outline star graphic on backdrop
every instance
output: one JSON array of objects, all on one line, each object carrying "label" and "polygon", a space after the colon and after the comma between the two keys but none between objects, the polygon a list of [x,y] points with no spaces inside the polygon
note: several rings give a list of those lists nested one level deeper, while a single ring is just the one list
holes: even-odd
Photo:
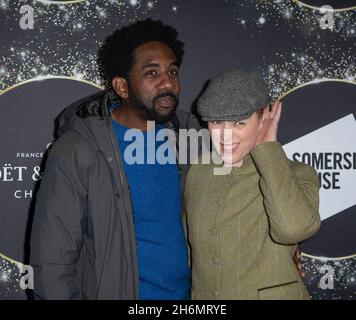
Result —
[{"label": "star graphic on backdrop", "polygon": [[177,13],[178,9],[178,7],[174,5],[173,4],[171,11],[174,11],[172,12]]}]

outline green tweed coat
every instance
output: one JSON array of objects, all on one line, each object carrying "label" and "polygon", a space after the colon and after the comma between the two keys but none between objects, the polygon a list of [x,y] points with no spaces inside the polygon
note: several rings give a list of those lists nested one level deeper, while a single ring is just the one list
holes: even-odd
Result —
[{"label": "green tweed coat", "polygon": [[192,299],[298,299],[309,299],[310,297],[299,275],[293,259],[297,243],[306,239],[316,233],[320,226],[319,203],[319,179],[314,169],[308,165],[288,160],[279,142],[267,142],[259,145],[246,157],[242,168],[233,168],[229,175],[213,175],[213,169],[216,165],[197,164],[192,166],[188,175],[185,192],[185,203],[188,238],[191,252],[192,282]]}]

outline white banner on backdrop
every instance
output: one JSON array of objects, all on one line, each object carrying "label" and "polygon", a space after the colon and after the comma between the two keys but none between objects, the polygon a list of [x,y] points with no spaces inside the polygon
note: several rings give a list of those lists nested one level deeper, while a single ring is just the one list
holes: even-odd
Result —
[{"label": "white banner on backdrop", "polygon": [[338,120],[293,141],[283,146],[287,156],[291,159],[306,163],[314,167],[318,172],[321,181],[320,198],[320,212],[322,221],[345,210],[350,207],[356,205],[356,122],[352,113]]}]

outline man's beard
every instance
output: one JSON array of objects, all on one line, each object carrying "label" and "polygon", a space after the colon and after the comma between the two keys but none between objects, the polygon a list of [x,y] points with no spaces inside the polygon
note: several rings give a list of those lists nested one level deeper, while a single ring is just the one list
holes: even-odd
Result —
[{"label": "man's beard", "polygon": [[[129,92],[129,99],[132,105],[139,109],[141,111],[145,112],[147,117],[148,122],[149,121],[155,121],[159,123],[163,123],[171,120],[174,118],[176,109],[177,109],[179,101],[177,97],[173,93],[169,92],[164,92],[156,96],[152,101],[152,108],[148,107],[145,103],[134,94],[132,88]],[[170,111],[167,114],[163,115],[158,112],[156,108],[156,103],[159,98],[163,98],[164,97],[170,97],[174,100],[174,104]]]}]

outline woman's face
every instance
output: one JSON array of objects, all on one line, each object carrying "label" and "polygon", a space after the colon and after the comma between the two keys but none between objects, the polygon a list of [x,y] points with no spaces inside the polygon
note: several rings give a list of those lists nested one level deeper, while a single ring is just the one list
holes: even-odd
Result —
[{"label": "woman's face", "polygon": [[229,165],[237,167],[241,167],[244,159],[255,146],[257,138],[262,126],[262,117],[255,111],[248,119],[234,122],[232,121],[214,121],[208,122],[208,127],[212,140],[213,145],[226,165]]}]

